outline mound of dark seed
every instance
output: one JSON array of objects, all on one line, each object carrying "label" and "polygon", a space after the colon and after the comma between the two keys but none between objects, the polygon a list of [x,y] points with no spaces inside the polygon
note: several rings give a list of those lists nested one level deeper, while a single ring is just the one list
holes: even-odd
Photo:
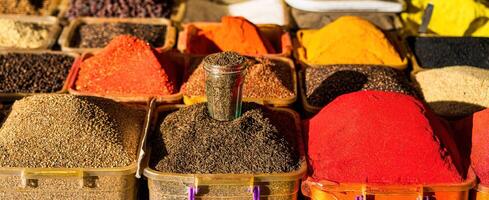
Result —
[{"label": "mound of dark seed", "polygon": [[90,168],[119,167],[127,166],[135,162],[139,136],[142,129],[144,118],[144,111],[133,109],[110,100],[93,97],[81,97],[65,94],[44,94],[30,96],[15,102],[9,115],[0,129],[0,167],[38,167],[73,168],[86,167]]},{"label": "mound of dark seed", "polygon": [[160,127],[152,143],[151,167],[159,171],[175,173],[260,173],[289,172],[297,169],[299,165],[299,154],[297,150],[294,137],[296,128],[292,117],[282,112],[271,111],[259,105],[243,103],[243,115],[234,121],[222,122],[212,119],[207,112],[206,104],[198,104],[186,107],[170,114],[160,120]]},{"label": "mound of dark seed", "polygon": [[102,48],[106,46],[114,37],[121,35],[132,35],[144,40],[150,44],[154,47],[160,47],[164,44],[165,40],[164,39],[166,31],[166,26],[162,25],[136,24],[134,23],[104,23],[100,24],[84,24],[79,27],[79,31],[77,35],[78,38],[75,38],[74,42],[76,42],[75,46],[82,48]]},{"label": "mound of dark seed", "polygon": [[414,88],[410,85],[408,80],[402,72],[395,69],[381,66],[343,65],[334,65],[332,66],[326,66],[318,68],[314,68],[310,67],[305,69],[305,88],[307,101],[310,105],[318,107],[323,107],[340,95],[361,90],[374,90],[398,92],[417,96]]},{"label": "mound of dark seed", "polygon": [[228,51],[226,52],[216,53],[205,57],[203,60],[204,66],[211,66],[216,65],[214,66],[230,67],[234,67],[234,66],[243,64],[246,60],[246,57],[242,56],[235,52]]},{"label": "mound of dark seed", "polygon": [[424,68],[437,68],[447,66],[470,66],[484,68],[489,68],[489,38],[483,37],[408,37],[408,42],[415,55],[419,65]]},{"label": "mound of dark seed", "polygon": [[43,53],[45,54],[13,53],[9,53],[0,55],[0,93],[50,93],[59,91],[62,89],[74,59],[73,57],[65,55]]},{"label": "mound of dark seed", "polygon": [[66,16],[71,19],[73,18],[86,16],[91,17],[111,17],[130,18],[134,17],[145,18],[147,17],[154,18],[160,17],[169,18],[172,11],[172,7],[174,3],[174,0],[120,0],[116,1],[98,0],[70,0],[70,6]]}]

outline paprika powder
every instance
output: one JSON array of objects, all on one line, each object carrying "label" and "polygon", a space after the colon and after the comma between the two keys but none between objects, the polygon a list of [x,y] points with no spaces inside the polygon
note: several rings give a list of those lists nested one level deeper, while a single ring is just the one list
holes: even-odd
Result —
[{"label": "paprika powder", "polygon": [[187,43],[189,46],[187,47],[188,53],[197,54],[209,54],[224,51],[234,51],[241,54],[254,55],[274,54],[276,52],[270,41],[266,38],[263,35],[260,31],[257,26],[242,17],[225,16],[221,18],[221,24],[218,26],[211,26],[199,28],[191,24],[187,27],[189,34]]},{"label": "paprika powder", "polygon": [[489,183],[489,109],[485,109],[462,119],[454,122],[453,126],[456,131],[457,135],[457,140],[459,144],[461,151],[468,158],[470,155],[470,163],[481,183],[487,186]]},{"label": "paprika powder", "polygon": [[80,91],[119,96],[160,96],[173,94],[178,91],[176,80],[177,76],[176,70],[171,62],[160,56],[158,52],[152,48],[148,43],[133,36],[123,35],[114,38],[102,51],[87,59],[81,64],[76,83],[76,90]]},{"label": "paprika powder", "polygon": [[444,122],[432,113],[423,103],[411,96],[394,92],[370,91],[362,91],[342,95],[326,106],[314,117],[308,121],[308,159],[311,169],[311,177],[316,180],[327,180],[342,183],[414,184],[447,183],[461,182],[463,178],[461,171],[463,171],[459,152],[450,131]]}]

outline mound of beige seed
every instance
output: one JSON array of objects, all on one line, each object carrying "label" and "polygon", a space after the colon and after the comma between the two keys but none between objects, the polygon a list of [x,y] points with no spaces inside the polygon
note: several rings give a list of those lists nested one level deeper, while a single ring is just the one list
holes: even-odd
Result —
[{"label": "mound of beige seed", "polygon": [[14,103],[11,112],[0,130],[0,167],[33,167],[66,168],[99,168],[128,166],[135,162],[139,136],[142,131],[145,111],[120,104],[109,100],[92,97],[79,97],[66,94],[47,94],[27,97]]}]

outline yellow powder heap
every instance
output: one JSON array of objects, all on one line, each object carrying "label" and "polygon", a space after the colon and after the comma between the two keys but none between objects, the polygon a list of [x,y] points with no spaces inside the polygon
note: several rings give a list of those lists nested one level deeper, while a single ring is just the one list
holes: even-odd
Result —
[{"label": "yellow powder heap", "polygon": [[383,32],[370,22],[359,17],[351,16],[344,16],[325,26],[319,30],[308,30],[302,31],[301,43],[305,49],[305,53],[306,61],[311,64],[359,64],[388,65],[400,69],[404,69],[403,62],[395,48],[386,37]]}]

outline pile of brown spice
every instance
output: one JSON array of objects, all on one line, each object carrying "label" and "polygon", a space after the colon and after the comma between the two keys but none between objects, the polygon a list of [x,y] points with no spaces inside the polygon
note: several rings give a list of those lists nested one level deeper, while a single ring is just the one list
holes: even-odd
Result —
[{"label": "pile of brown spice", "polygon": [[296,138],[297,129],[295,121],[291,115],[284,112],[271,110],[261,105],[250,103],[243,103],[243,113],[241,117],[229,122],[218,121],[209,116],[205,102],[182,108],[163,117],[159,122],[159,130],[152,141],[152,154],[150,162],[151,167],[159,171],[173,173],[209,173],[213,174],[232,173],[269,173],[288,172],[298,169],[300,162],[299,158],[300,154]]},{"label": "pile of brown spice", "polygon": [[[295,95],[292,71],[291,67],[287,62],[279,60],[260,57],[248,57],[247,64],[246,74],[243,87],[243,98],[268,98],[281,99],[290,98]],[[189,96],[205,96],[205,71],[201,62],[201,58],[195,61],[199,63],[198,67],[195,63],[190,66],[194,71],[186,74],[188,78],[182,87],[183,94]]]},{"label": "pile of brown spice", "polygon": [[97,168],[120,167],[128,166],[135,162],[138,143],[144,120],[144,111],[122,105],[110,100],[93,97],[81,97],[65,94],[44,94],[31,96],[15,102],[9,115],[0,130],[0,167],[9,167],[50,168]]},{"label": "pile of brown spice", "polygon": [[402,71],[391,68],[387,68],[382,66],[370,65],[326,65],[328,66],[313,67],[309,67],[304,70],[304,88],[307,102],[313,106],[322,107],[332,101],[337,97],[344,94],[364,90],[373,90],[397,92],[410,95],[417,96],[416,91]]}]

